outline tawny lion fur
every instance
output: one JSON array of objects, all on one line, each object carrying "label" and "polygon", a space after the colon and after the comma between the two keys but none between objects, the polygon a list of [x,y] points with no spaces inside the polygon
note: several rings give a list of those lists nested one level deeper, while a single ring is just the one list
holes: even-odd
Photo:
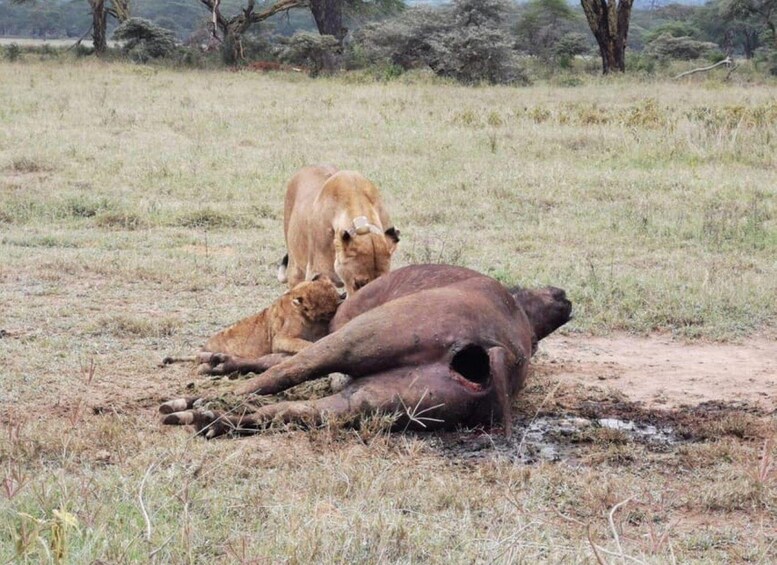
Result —
[{"label": "tawny lion fur", "polygon": [[389,271],[391,259],[399,240],[399,232],[393,226],[377,188],[364,176],[354,171],[342,171],[330,166],[304,167],[294,175],[287,186],[284,209],[284,231],[287,247],[287,255],[279,272],[279,280],[293,286],[317,273],[325,274],[338,286],[344,286],[349,295]]},{"label": "tawny lion fur", "polygon": [[249,358],[254,358],[272,354],[294,355],[328,334],[329,324],[343,299],[330,279],[316,275],[312,281],[304,281],[294,286],[267,308],[254,315],[244,318],[209,338],[198,355],[194,357],[184,358],[165,357],[163,364],[196,360],[203,364],[200,368],[214,375],[214,367],[218,365],[218,354]]}]

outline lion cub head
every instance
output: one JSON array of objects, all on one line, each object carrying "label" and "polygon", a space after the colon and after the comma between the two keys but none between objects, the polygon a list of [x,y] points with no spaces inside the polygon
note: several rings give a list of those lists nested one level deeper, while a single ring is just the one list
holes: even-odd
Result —
[{"label": "lion cub head", "polygon": [[343,299],[333,283],[328,277],[321,275],[315,275],[311,281],[303,281],[287,292],[286,297],[294,309],[307,321],[318,323],[328,323],[334,316]]},{"label": "lion cub head", "polygon": [[392,255],[396,249],[399,238],[399,231],[392,227],[382,233],[369,232],[364,234],[355,233],[351,230],[344,231],[335,234],[334,242],[335,254],[334,269],[336,274],[342,281],[348,294],[353,294],[368,283],[389,272]]}]

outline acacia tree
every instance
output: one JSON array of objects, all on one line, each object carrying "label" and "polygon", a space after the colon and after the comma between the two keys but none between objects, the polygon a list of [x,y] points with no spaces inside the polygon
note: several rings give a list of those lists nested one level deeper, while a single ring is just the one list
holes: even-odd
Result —
[{"label": "acacia tree", "polygon": [[556,44],[571,30],[570,24],[575,18],[575,13],[565,0],[530,0],[525,6],[514,28],[518,40],[517,45],[520,49],[532,55],[544,58],[549,58],[554,54]]},{"label": "acacia tree", "polygon": [[255,12],[255,0],[248,0],[246,7],[241,9],[239,13],[231,17],[224,16],[220,9],[221,0],[200,0],[210,11],[212,16],[211,25],[211,33],[213,38],[222,43],[225,50],[226,59],[233,62],[243,58],[242,36],[251,26],[267,19],[277,13],[294,8],[306,7],[309,0],[280,0],[271,6],[259,12]]},{"label": "acacia tree", "polygon": [[602,61],[603,74],[607,74],[613,71],[625,72],[625,51],[631,11],[634,0],[581,0],[581,5],[586,16],[590,28],[598,44]]},{"label": "acacia tree", "polygon": [[729,0],[722,3],[721,15],[727,20],[744,19],[748,19],[759,22],[767,27],[770,33],[773,46],[777,49],[777,0]]},{"label": "acacia tree", "polygon": [[92,14],[92,27],[91,27],[94,49],[97,54],[103,54],[107,48],[107,19],[109,15],[115,18],[121,23],[127,20],[130,14],[129,0],[95,0],[88,0]]}]

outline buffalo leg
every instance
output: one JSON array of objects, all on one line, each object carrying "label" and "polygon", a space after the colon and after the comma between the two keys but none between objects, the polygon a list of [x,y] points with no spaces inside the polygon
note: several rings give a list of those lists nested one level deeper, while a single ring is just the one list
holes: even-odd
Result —
[{"label": "buffalo leg", "polygon": [[395,324],[396,317],[401,315],[403,305],[400,300],[389,303],[378,309],[367,312],[283,362],[269,369],[265,373],[247,381],[236,390],[237,394],[273,394],[304,382],[335,372],[345,373],[355,378],[384,371],[403,366],[413,366],[445,355],[450,344],[422,331],[397,331]]},{"label": "buffalo leg", "polygon": [[365,377],[354,381],[339,393],[318,400],[281,402],[259,408],[251,414],[223,413],[195,408],[197,399],[180,399],[167,402],[160,407],[160,412],[166,415],[162,423],[170,425],[193,425],[199,433],[208,438],[230,433],[240,435],[256,433],[272,422],[297,423],[307,425],[318,425],[327,418],[339,418],[351,420],[377,413],[396,414],[396,428],[426,429],[449,428],[462,423],[488,423],[492,420],[491,401],[487,393],[473,393],[451,379],[447,365],[433,364],[412,369],[401,368]]}]

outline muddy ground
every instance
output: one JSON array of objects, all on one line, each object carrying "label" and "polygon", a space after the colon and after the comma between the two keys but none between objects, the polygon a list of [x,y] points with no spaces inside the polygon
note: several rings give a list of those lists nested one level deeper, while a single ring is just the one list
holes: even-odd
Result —
[{"label": "muddy ground", "polygon": [[602,337],[559,335],[544,340],[534,362],[534,376],[519,404],[510,439],[500,434],[443,434],[437,444],[447,455],[468,458],[500,457],[528,463],[542,460],[575,462],[586,446],[595,443],[623,444],[629,442],[640,444],[653,453],[667,452],[682,444],[701,441],[724,435],[733,435],[742,438],[760,434],[775,412],[777,404],[777,342],[765,337],[754,338],[740,344],[685,342],[659,335],[644,337],[625,335]]}]

